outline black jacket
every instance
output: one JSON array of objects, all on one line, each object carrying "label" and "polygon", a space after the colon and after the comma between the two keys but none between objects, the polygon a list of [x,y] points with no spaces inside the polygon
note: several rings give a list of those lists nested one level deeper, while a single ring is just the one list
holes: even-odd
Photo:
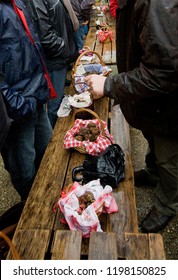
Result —
[{"label": "black jacket", "polygon": [[47,60],[48,67],[49,71],[58,70],[63,68],[67,64],[76,60],[78,53],[77,45],[76,45],[74,37],[74,32],[71,20],[63,2],[63,0],[27,0],[23,0],[28,9],[33,19],[43,47]]},{"label": "black jacket", "polygon": [[74,11],[75,11],[77,17],[79,21],[85,21],[90,20],[90,13],[91,15],[92,6],[95,2],[95,0],[70,0],[72,6]]},{"label": "black jacket", "polygon": [[178,135],[178,16],[178,0],[159,0],[155,1],[151,0],[120,0],[117,12],[116,27],[117,63],[119,74],[107,79],[105,83],[104,94],[116,100],[115,103],[120,103],[121,109],[129,124],[147,133],[153,133],[164,136]]}]

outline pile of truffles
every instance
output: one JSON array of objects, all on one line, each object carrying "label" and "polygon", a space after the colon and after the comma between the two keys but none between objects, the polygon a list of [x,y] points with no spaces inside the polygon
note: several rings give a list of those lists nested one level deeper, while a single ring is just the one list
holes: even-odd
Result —
[{"label": "pile of truffles", "polygon": [[95,123],[90,122],[86,127],[82,127],[74,137],[76,140],[81,141],[85,141],[90,140],[88,141],[92,142],[96,141],[97,138],[100,133],[99,129]]},{"label": "pile of truffles", "polygon": [[91,204],[95,201],[93,194],[89,191],[86,191],[82,196],[78,197],[79,203],[79,205],[78,214],[81,215],[83,211],[84,210]]}]

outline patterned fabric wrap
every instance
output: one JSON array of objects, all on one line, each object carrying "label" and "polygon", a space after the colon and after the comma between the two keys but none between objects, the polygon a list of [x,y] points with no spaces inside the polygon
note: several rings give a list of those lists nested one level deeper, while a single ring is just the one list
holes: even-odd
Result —
[{"label": "patterned fabric wrap", "polygon": [[99,30],[98,33],[98,40],[103,43],[104,42],[109,38],[110,41],[113,41],[114,37],[113,31],[109,30],[103,31],[105,30]]},{"label": "patterned fabric wrap", "polygon": [[[58,202],[58,206],[62,213],[64,214],[65,220],[69,226],[70,230],[77,230],[81,232],[84,238],[88,238],[93,231],[98,232],[102,232],[101,226],[97,214],[102,213],[106,213],[108,214],[118,212],[118,207],[114,198],[112,195],[112,188],[108,185],[103,188],[100,183],[100,179],[94,180],[83,186],[76,182],[74,182],[70,190],[67,194],[62,191],[61,197]],[[89,191],[93,194],[95,201],[91,204],[80,214],[78,213],[79,205],[80,207],[78,198],[87,191]]]},{"label": "patterned fabric wrap", "polygon": [[84,68],[87,74],[88,73],[93,73],[94,75],[94,73],[98,74],[102,74],[103,72],[103,66],[100,64],[86,64],[85,63]]},{"label": "patterned fabric wrap", "polygon": [[75,87],[76,91],[80,93],[84,93],[84,92],[88,91],[89,87],[85,81],[85,77],[82,75],[76,75],[75,73],[74,79],[75,83]]},{"label": "patterned fabric wrap", "polygon": [[[86,75],[86,73],[99,74],[105,74],[103,73],[107,72],[111,70],[106,66],[102,66],[101,64],[86,64],[82,66],[85,72]],[[76,74],[74,75],[75,87],[76,91],[80,93],[83,93],[89,90],[89,88],[86,82],[85,81],[85,76],[80,74]]]},{"label": "patterned fabric wrap", "polygon": [[86,153],[91,155],[96,156],[100,155],[103,151],[105,151],[108,146],[112,143],[113,143],[113,137],[111,134],[110,135],[106,124],[103,120],[104,130],[106,137],[102,135],[102,134],[100,131],[100,134],[94,142],[90,142],[89,140],[85,141],[79,141],[74,138],[75,135],[77,134],[81,127],[86,127],[89,123],[93,122],[94,123],[98,126],[99,130],[101,131],[101,125],[98,119],[97,119],[88,120],[76,119],[74,125],[66,134],[64,138],[64,145],[63,145],[66,149],[84,146],[86,150]]}]

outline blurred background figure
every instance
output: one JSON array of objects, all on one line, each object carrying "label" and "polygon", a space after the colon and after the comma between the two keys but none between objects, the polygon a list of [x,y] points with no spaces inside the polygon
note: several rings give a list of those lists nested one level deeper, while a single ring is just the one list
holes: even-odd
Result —
[{"label": "blurred background figure", "polygon": [[79,21],[79,28],[75,33],[75,37],[76,41],[79,51],[82,50],[82,49],[84,45],[84,38],[88,31],[88,24],[90,20],[91,10],[92,10],[92,6],[95,2],[95,0],[70,0],[73,8]]}]

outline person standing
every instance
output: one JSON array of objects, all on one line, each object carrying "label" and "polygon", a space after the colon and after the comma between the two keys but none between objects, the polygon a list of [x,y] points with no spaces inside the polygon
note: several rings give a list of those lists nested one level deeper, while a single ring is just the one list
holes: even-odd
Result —
[{"label": "person standing", "polygon": [[5,167],[9,173],[14,187],[19,194],[22,200],[26,199],[31,188],[35,176],[46,148],[52,136],[52,128],[49,121],[46,110],[46,104],[50,97],[55,97],[56,93],[51,83],[45,64],[45,59],[39,39],[32,23],[29,17],[22,0],[0,0],[0,69],[2,78],[0,82],[0,92],[2,93],[7,112],[9,117],[12,121],[7,137],[1,148],[1,152]]},{"label": "person standing", "polygon": [[78,46],[79,51],[82,50],[82,49],[84,45],[84,38],[87,32],[86,30],[86,26],[88,26],[88,22],[89,23],[92,6],[95,2],[94,0],[70,0],[71,4],[76,15],[79,21],[79,27],[77,31],[75,32],[75,36],[76,42]]},{"label": "person standing", "polygon": [[118,74],[106,78],[96,75],[90,75],[85,79],[90,88],[95,99],[107,96],[115,100],[115,104],[120,104],[121,109],[126,119],[131,126],[142,131],[149,144],[149,149],[146,159],[146,169],[142,171],[141,176],[135,173],[135,186],[147,181],[154,186],[155,200],[154,206],[142,222],[142,232],[157,232],[165,228],[167,225],[178,212],[178,78],[178,16],[178,0],[153,1],[141,0],[118,0],[119,7],[116,14],[116,41],[117,47],[116,54],[117,58]]},{"label": "person standing", "polygon": [[74,34],[74,26],[72,22],[66,5],[64,2],[70,0],[23,0],[28,10],[30,15],[33,20],[41,42],[46,58],[47,62],[47,66],[53,85],[56,90],[58,97],[48,101],[48,115],[53,129],[57,120],[57,112],[58,110],[64,95],[64,91],[66,76],[69,65],[77,59],[78,55],[78,49],[75,41]]},{"label": "person standing", "polygon": [[109,7],[111,16],[112,15],[115,19],[116,17],[116,11],[118,7],[118,0],[110,0]]}]

